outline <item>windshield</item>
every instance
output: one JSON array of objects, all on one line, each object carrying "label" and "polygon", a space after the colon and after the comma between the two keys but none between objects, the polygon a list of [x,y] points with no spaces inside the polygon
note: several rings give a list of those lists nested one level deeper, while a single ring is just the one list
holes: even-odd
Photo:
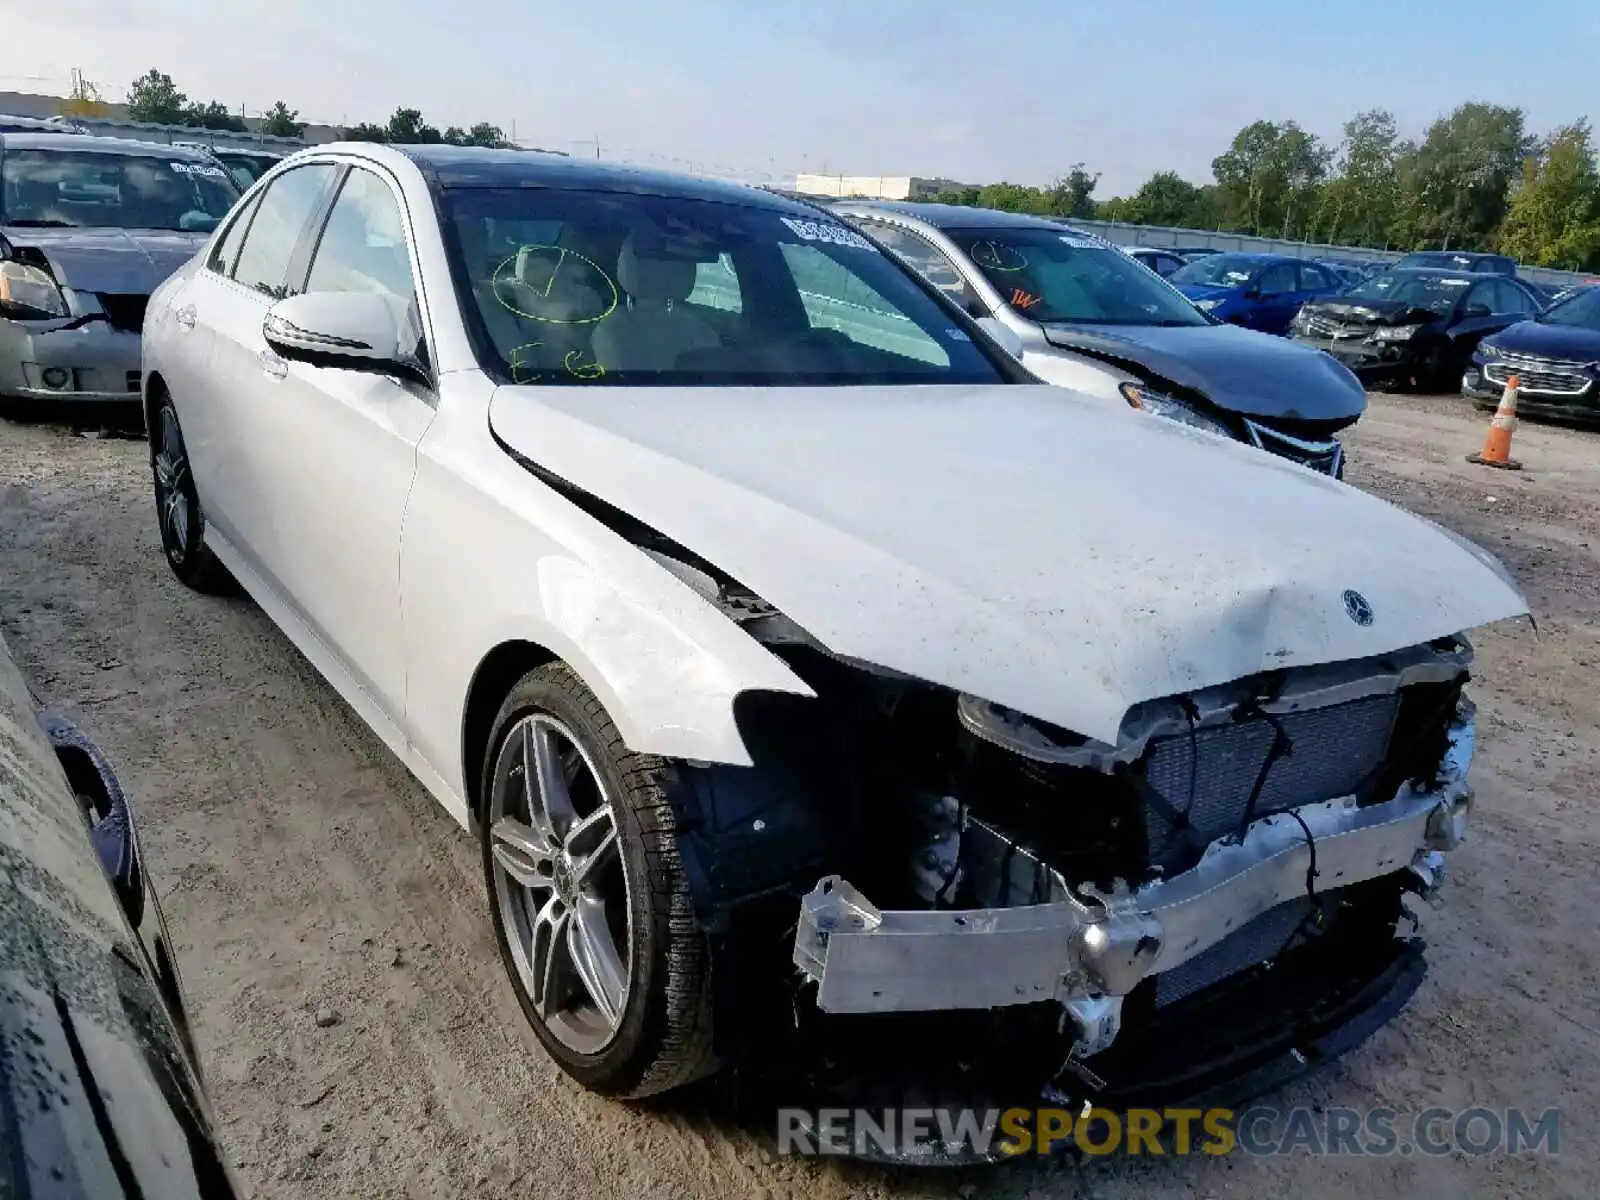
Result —
[{"label": "windshield", "polygon": [[1259,260],[1231,254],[1209,254],[1191,262],[1168,278],[1175,285],[1187,284],[1232,289],[1244,286],[1261,265]]},{"label": "windshield", "polygon": [[1576,291],[1537,318],[1540,323],[1581,328],[1600,331],[1600,286],[1590,286]]},{"label": "windshield", "polygon": [[448,189],[443,194],[453,271],[492,359],[484,365],[519,384],[649,385],[932,384],[1003,382],[1002,371],[910,273],[856,232],[822,215],[677,197],[531,189]]},{"label": "windshield", "polygon": [[1207,319],[1148,268],[1108,244],[1073,233],[1042,228],[947,230],[947,236],[973,261],[1012,309],[1029,319],[1045,323],[1078,323],[1124,325],[1207,325]]},{"label": "windshield", "polygon": [[1387,272],[1369,279],[1345,293],[1345,298],[1357,300],[1377,300],[1398,302],[1414,308],[1424,309],[1441,316],[1449,314],[1462,294],[1474,281],[1470,279],[1440,275],[1417,275]]},{"label": "windshield", "polygon": [[0,225],[18,226],[157,229],[205,232],[214,228],[240,194],[222,166],[142,155],[29,148],[7,150],[0,158]]},{"label": "windshield", "polygon": [[213,154],[227,169],[241,189],[247,188],[274,166],[279,159],[275,157],[262,155],[251,155],[239,152],[217,151]]}]

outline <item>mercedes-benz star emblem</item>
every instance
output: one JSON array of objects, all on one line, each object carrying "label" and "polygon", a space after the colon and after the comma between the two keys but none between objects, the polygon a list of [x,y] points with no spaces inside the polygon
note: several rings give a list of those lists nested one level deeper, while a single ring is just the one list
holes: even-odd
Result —
[{"label": "mercedes-benz star emblem", "polygon": [[1343,594],[1343,602],[1347,614],[1354,623],[1364,627],[1372,625],[1374,620],[1374,615],[1371,605],[1361,593],[1353,590],[1346,590]]}]

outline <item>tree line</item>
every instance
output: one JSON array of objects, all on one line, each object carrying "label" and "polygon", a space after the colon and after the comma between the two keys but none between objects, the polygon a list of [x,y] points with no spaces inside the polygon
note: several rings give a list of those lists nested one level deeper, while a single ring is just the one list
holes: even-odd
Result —
[{"label": "tree line", "polygon": [[[231,132],[248,132],[247,123],[216,100],[203,104],[189,100],[168,74],[153,68],[129,87],[127,101],[130,120]],[[501,147],[509,146],[501,127],[484,121],[466,130],[452,125],[442,131],[428,124],[419,110],[401,107],[382,125],[363,123],[341,130],[345,139],[402,144],[431,143]],[[263,116],[256,131],[265,135],[296,138],[303,136],[307,124],[299,120],[299,114],[280,99]]]},{"label": "tree line", "polygon": [[1256,121],[1244,127],[1212,164],[1213,182],[1197,185],[1170,171],[1158,171],[1131,195],[1096,202],[1092,194],[1099,178],[1079,162],[1047,188],[1000,183],[944,193],[937,201],[1051,215],[1241,233],[1292,240],[1399,250],[1432,249],[1497,250],[1531,265],[1600,272],[1600,176],[1590,124],[1581,119],[1540,136],[1528,132],[1523,110],[1470,101],[1432,123],[1420,140],[1400,138],[1392,113],[1379,109],[1359,113],[1344,124],[1341,141],[1332,146],[1292,122]]}]

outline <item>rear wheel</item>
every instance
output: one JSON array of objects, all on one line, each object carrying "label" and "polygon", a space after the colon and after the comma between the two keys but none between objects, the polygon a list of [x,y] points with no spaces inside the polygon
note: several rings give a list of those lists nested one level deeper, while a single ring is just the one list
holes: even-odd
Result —
[{"label": "rear wheel", "polygon": [[569,1075],[594,1092],[636,1098],[668,1090],[713,1071],[709,974],[705,941],[697,927],[676,846],[675,822],[662,788],[664,760],[630,752],[597,699],[565,665],[552,663],[527,674],[509,695],[496,719],[485,770],[482,858],[499,949],[523,1012],[547,1051]]},{"label": "rear wheel", "polygon": [[203,543],[204,522],[178,418],[170,397],[162,394],[149,430],[155,503],[164,557],[175,576],[189,588],[205,593],[226,593],[235,589],[233,578]]}]

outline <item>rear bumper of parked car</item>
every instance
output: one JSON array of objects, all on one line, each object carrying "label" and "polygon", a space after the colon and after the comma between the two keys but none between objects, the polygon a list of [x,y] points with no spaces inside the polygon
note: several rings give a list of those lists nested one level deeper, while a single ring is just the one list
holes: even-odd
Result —
[{"label": "rear bumper of parked car", "polygon": [[0,319],[0,395],[52,401],[136,401],[140,393],[140,333],[115,329],[101,319],[84,323],[78,318],[56,320],[20,321]]},{"label": "rear bumper of parked car", "polygon": [[[1536,383],[1522,382],[1518,392],[1517,408],[1520,414],[1600,425],[1600,377],[1596,377],[1582,392],[1556,392],[1543,389]],[[1461,390],[1463,396],[1486,408],[1496,405],[1503,395],[1505,385],[1485,377],[1481,358],[1470,366],[1462,379]]]}]

